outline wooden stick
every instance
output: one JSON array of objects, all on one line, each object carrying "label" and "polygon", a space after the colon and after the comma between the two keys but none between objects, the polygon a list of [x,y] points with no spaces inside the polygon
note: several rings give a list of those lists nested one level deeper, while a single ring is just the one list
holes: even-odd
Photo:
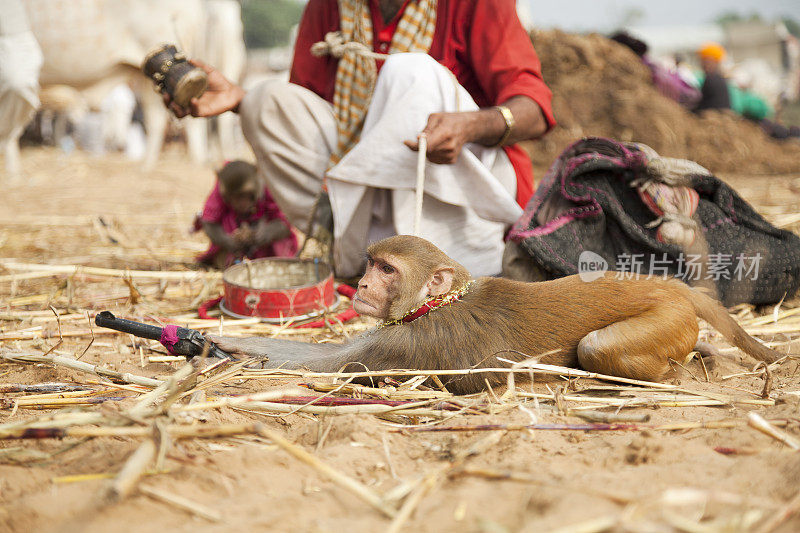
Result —
[{"label": "wooden stick", "polygon": [[148,387],[144,387],[140,385],[127,385],[114,383],[106,381],[107,382],[103,382],[95,380],[87,380],[86,383],[88,384],[101,385],[110,389],[115,389],[128,391],[133,392],[140,394],[149,392],[151,389]]},{"label": "wooden stick", "polygon": [[176,392],[179,387],[196,371],[190,363],[186,363],[177,370],[165,381],[161,383],[156,388],[140,397],[136,405],[128,410],[128,415],[135,418],[140,417],[151,416],[163,412],[170,404],[178,399]]},{"label": "wooden stick", "polygon": [[10,384],[0,385],[0,393],[16,393],[20,392],[29,393],[47,393],[56,392],[60,393],[64,392],[83,391],[87,391],[92,392],[92,388],[72,383],[47,382],[49,383],[29,384]]},{"label": "wooden stick", "polygon": [[[164,280],[193,281],[203,279],[221,279],[221,272],[193,271],[157,271],[125,270],[93,267],[78,265],[53,265],[26,263],[11,261],[0,261],[0,265],[10,270],[33,272],[45,272],[49,275],[61,274],[72,275],[87,275],[103,277],[122,278],[129,276],[133,278]],[[4,281],[1,277],[0,281]]]},{"label": "wooden stick", "polygon": [[[109,472],[102,473],[81,474],[73,475],[59,476],[51,478],[51,482],[55,484],[61,484],[74,483],[107,479],[111,479],[117,476],[117,473]],[[146,470],[144,475],[149,476],[167,473],[170,471],[164,471]]]},{"label": "wooden stick", "polygon": [[14,398],[10,398],[0,399],[0,401],[11,399],[20,399],[31,400],[35,399],[39,400],[46,399],[71,398],[80,397],[88,397],[100,395],[110,391],[109,389],[100,390],[87,389],[83,390],[62,392],[54,392],[33,394],[29,394],[22,396],[18,396]]},{"label": "wooden stick", "polygon": [[754,412],[748,412],[748,425],[783,443],[796,451],[800,450],[800,440],[785,432],[775,427],[758,414]]},{"label": "wooden stick", "polygon": [[126,397],[80,397],[78,398],[60,398],[40,399],[34,398],[30,399],[24,398],[4,399],[0,399],[0,409],[21,408],[55,408],[63,406],[86,405],[91,405],[104,403],[108,401],[119,401],[127,399]]},{"label": "wooden stick", "polygon": [[253,378],[270,378],[292,376],[307,378],[349,378],[395,376],[429,376],[433,375],[444,376],[470,375],[484,373],[509,373],[524,374],[537,373],[561,376],[568,378],[582,377],[642,386],[666,390],[675,390],[677,386],[668,384],[636,380],[589,372],[577,369],[552,365],[537,364],[531,367],[507,368],[486,368],[447,370],[397,370],[325,373],[321,372],[309,372],[284,369],[244,369],[242,377]]},{"label": "wooden stick", "polygon": [[[37,339],[46,339],[52,337],[46,330],[38,329],[35,331],[27,331],[11,332],[0,334],[0,341],[32,340]],[[120,333],[118,331],[102,329],[95,332],[89,329],[79,329],[77,330],[69,330],[62,333],[61,337],[68,338],[83,337],[93,335],[112,335]]]},{"label": "wooden stick", "polygon": [[[456,432],[477,431],[513,431],[536,430],[597,431],[633,431],[652,430],[669,431],[695,429],[719,429],[739,427],[746,423],[742,420],[720,420],[708,422],[685,422],[653,425],[641,424],[496,424],[474,425],[440,426],[407,427],[400,429],[392,430],[396,432],[443,432],[452,431]],[[778,420],[772,420],[773,425],[785,425],[786,421]]]},{"label": "wooden stick", "polygon": [[620,422],[627,423],[641,423],[648,422],[651,417],[649,413],[613,413],[591,410],[577,412],[570,410],[569,414],[581,418],[590,422],[603,423],[616,423]]},{"label": "wooden stick", "polygon": [[524,369],[548,375],[556,375],[568,378],[582,377],[629,384],[665,389],[673,389],[677,387],[662,383],[638,380],[590,372],[584,370],[554,365],[539,363],[532,359],[527,361],[516,362],[497,357],[498,360],[508,362],[515,365],[515,369]]},{"label": "wooden stick", "polygon": [[[564,396],[564,400],[579,402],[609,405],[617,405],[625,407],[635,407],[643,405],[678,406],[706,406],[729,405],[736,403],[741,404],[770,406],[775,405],[774,400],[766,400],[746,398],[736,398],[719,395],[713,399],[697,399],[692,396],[675,396],[674,400],[661,397],[622,398],[597,397],[574,394]],[[517,396],[523,398],[554,399],[554,394],[538,393],[533,393],[522,391],[516,391]],[[706,393],[699,393],[695,395],[706,396]]]},{"label": "wooden stick", "polygon": [[397,515],[388,529],[386,533],[398,533],[422,500],[424,496],[440,483],[446,474],[462,467],[469,458],[484,452],[499,442],[505,433],[497,431],[472,443],[467,447],[457,452],[452,462],[443,464],[425,476],[414,491],[407,497]]},{"label": "wooden stick", "polygon": [[204,402],[199,402],[174,408],[173,411],[180,412],[185,412],[210,409],[214,409],[227,406],[235,406],[249,403],[250,402],[272,400],[282,398],[293,394],[302,393],[302,389],[291,387],[287,387],[279,389],[244,395],[230,397],[226,397]]},{"label": "wooden stick", "polygon": [[786,310],[779,313],[777,317],[770,314],[739,322],[741,326],[754,326],[763,325],[775,322],[794,315],[800,314],[800,307]]},{"label": "wooden stick", "polygon": [[385,533],[398,533],[416,509],[422,500],[439,482],[444,473],[445,468],[440,468],[426,475],[412,493],[407,496],[396,516]]},{"label": "wooden stick", "polygon": [[[120,437],[140,438],[152,436],[152,428],[140,426],[62,427],[53,426],[54,427],[21,427],[0,432],[0,440],[7,439],[25,439],[64,438],[68,437],[79,438]],[[243,434],[256,434],[259,426],[258,422],[248,424],[226,424],[214,426],[204,425],[167,425],[165,428],[171,438],[175,439],[198,438],[219,438]]]},{"label": "wooden stick", "polygon": [[404,414],[410,416],[425,416],[439,418],[443,418],[454,415],[452,411],[429,408],[414,408],[418,406],[429,405],[429,401],[415,402],[399,406],[375,405],[355,405],[327,407],[323,406],[309,405],[300,406],[270,402],[253,402],[245,405],[245,409],[256,411],[270,411],[286,413],[304,412],[314,414],[336,415],[353,414],[380,414],[391,413]]},{"label": "wooden stick", "polygon": [[193,514],[214,522],[221,522],[222,516],[220,512],[209,508],[194,501],[176,494],[151,487],[140,485],[138,491],[150,497],[181,509]]},{"label": "wooden stick", "polygon": [[411,399],[418,400],[440,398],[438,399],[452,398],[453,394],[449,392],[432,390],[427,391],[415,390],[393,390],[390,388],[377,388],[354,384],[346,384],[346,385],[323,382],[312,382],[308,383],[301,383],[300,385],[319,392],[330,392],[336,390],[343,394],[351,394],[360,397],[367,396],[371,396],[388,399],[406,400]]},{"label": "wooden stick", "polygon": [[186,362],[187,358],[184,356],[176,356],[169,355],[165,356],[148,356],[148,363],[163,363],[182,362]]},{"label": "wooden stick", "polygon": [[153,461],[156,455],[157,447],[153,439],[148,439],[141,443],[134,453],[130,456],[116,478],[114,478],[105,490],[104,497],[105,501],[115,502],[120,501],[130,494],[147,468]]},{"label": "wooden stick", "polygon": [[297,459],[313,468],[334,483],[347,490],[389,518],[395,517],[396,511],[388,506],[370,489],[358,481],[338,471],[298,446],[285,439],[275,432],[262,426],[258,429],[258,434],[268,439]]},{"label": "wooden stick", "polygon": [[151,387],[156,387],[162,384],[162,381],[128,373],[123,373],[115,371],[102,367],[62,356],[54,355],[44,355],[21,353],[0,353],[0,358],[15,362],[51,363],[57,366],[61,366],[103,377],[124,382]]}]

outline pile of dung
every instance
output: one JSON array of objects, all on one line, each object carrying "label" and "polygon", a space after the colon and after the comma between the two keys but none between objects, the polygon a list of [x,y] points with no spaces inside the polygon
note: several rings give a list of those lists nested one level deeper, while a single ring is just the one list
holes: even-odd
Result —
[{"label": "pile of dung", "polygon": [[689,159],[697,162],[715,173],[780,174],[800,172],[800,142],[773,140],[763,133],[759,126],[728,111],[709,111],[698,117],[676,102],[660,94],[652,84],[650,71],[630,49],[598,34],[583,35],[571,34],[556,30],[532,32],[532,40],[542,63],[543,77],[553,92],[553,106],[558,126],[541,141],[523,144],[533,161],[539,178],[566,146],[581,137],[600,136],[647,144],[663,156]]}]

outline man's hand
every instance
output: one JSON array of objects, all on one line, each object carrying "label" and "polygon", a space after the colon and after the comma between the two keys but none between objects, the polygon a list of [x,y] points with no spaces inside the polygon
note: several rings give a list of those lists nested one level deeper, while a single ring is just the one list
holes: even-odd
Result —
[{"label": "man's hand", "polygon": [[[465,144],[470,142],[488,146],[495,146],[505,135],[507,126],[504,117],[496,108],[486,108],[475,111],[436,113],[429,115],[427,124],[423,132],[427,137],[427,159],[434,163],[449,164],[455,163],[461,150]],[[503,145],[512,144],[522,140],[534,139],[542,136],[547,130],[548,126],[541,109],[536,102],[525,96],[515,96],[502,103],[511,111],[516,123]],[[419,151],[419,142],[407,140],[404,144],[414,151]]]},{"label": "man's hand", "polygon": [[[426,126],[422,133],[426,133],[427,141],[427,157],[430,162],[442,164],[451,164],[456,162],[463,146],[473,139],[476,119],[475,113],[460,112],[452,113],[435,113],[430,115]],[[407,140],[403,142],[411,149],[415,151],[419,151],[419,141]]]},{"label": "man's hand", "polygon": [[190,114],[195,117],[207,117],[219,115],[227,111],[237,112],[239,104],[243,98],[245,93],[243,89],[230,81],[214,68],[198,60],[192,59],[190,63],[204,70],[208,77],[208,89],[198,98],[193,98],[188,109],[180,106],[171,100],[168,94],[163,93],[163,98],[166,105],[178,118],[182,118]]}]

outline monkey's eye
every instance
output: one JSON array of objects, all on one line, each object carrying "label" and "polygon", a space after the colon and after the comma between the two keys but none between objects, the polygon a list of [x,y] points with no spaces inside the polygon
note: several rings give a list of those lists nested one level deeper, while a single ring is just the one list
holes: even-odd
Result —
[{"label": "monkey's eye", "polygon": [[395,269],[391,266],[387,264],[384,264],[381,268],[383,272],[387,274],[391,274],[394,273]]}]

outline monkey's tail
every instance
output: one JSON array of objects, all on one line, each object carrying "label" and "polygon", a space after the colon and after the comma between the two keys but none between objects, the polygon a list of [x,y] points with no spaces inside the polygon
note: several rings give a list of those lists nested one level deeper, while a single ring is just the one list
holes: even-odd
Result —
[{"label": "monkey's tail", "polygon": [[694,308],[697,316],[708,322],[723,335],[726,339],[745,352],[759,360],[771,363],[780,358],[781,354],[765,346],[745,331],[730,315],[720,302],[696,289],[691,288],[680,282],[685,287],[687,296]]}]

